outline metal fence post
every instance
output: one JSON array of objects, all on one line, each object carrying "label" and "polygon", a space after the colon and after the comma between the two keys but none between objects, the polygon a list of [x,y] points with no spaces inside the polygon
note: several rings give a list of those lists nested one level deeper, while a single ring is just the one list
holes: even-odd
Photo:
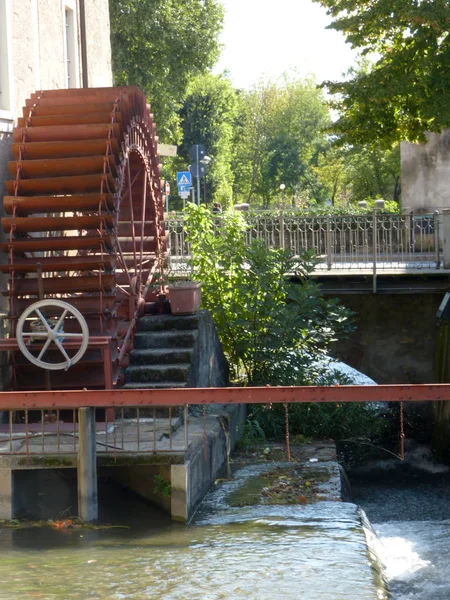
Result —
[{"label": "metal fence post", "polygon": [[376,294],[377,292],[377,213],[374,208],[373,215],[373,293]]},{"label": "metal fence post", "polygon": [[280,236],[279,235],[280,248],[284,250],[285,248],[285,242],[284,221],[284,214],[282,209],[280,212],[279,220]]},{"label": "metal fence post", "polygon": [[331,234],[331,216],[327,214],[326,229],[326,242],[327,264],[327,269],[331,271],[332,263],[332,258],[331,251],[332,253]]},{"label": "metal fence post", "polygon": [[441,219],[442,219],[442,228],[443,250],[443,257],[442,255],[444,269],[450,269],[450,210],[446,209],[442,211]]},{"label": "metal fence post", "polygon": [[436,269],[440,269],[440,230],[439,232],[440,226],[440,216],[438,211],[434,211],[434,223],[435,241],[436,263]]}]

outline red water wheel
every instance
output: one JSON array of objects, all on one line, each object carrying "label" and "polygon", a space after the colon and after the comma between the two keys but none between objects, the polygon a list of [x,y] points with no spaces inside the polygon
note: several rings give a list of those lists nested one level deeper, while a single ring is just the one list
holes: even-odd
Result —
[{"label": "red water wheel", "polygon": [[[155,129],[144,94],[137,87],[58,90],[37,92],[29,99],[14,131],[12,148],[14,160],[8,163],[11,179],[6,182],[7,194],[2,201],[6,217],[2,218],[2,226],[9,240],[0,246],[9,259],[0,269],[9,274],[9,299],[12,341],[2,343],[11,350],[13,371],[12,384],[15,389],[103,388],[115,384],[131,350],[136,319],[143,313],[150,286],[158,285],[166,247],[162,195]],[[27,359],[14,345],[18,320],[24,312],[36,316],[29,306],[45,300],[37,315],[53,340],[58,339],[58,346],[47,339],[45,353],[38,334],[30,335],[36,322],[29,316],[20,322],[21,335],[25,338],[27,347],[39,362],[62,364],[68,358],[65,368],[46,371]],[[83,356],[71,365],[71,353],[78,353],[76,330],[80,325],[72,311],[61,308],[61,302],[68,303],[85,318],[89,333],[89,343]],[[52,322],[60,327],[56,336],[51,332]]]}]

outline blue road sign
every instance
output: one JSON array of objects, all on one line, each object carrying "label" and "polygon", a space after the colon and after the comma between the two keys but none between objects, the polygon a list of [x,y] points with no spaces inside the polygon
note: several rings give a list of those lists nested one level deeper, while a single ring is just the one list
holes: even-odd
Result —
[{"label": "blue road sign", "polygon": [[189,188],[192,184],[192,177],[190,171],[185,171],[187,172],[177,172],[177,185],[179,189],[180,187],[181,186],[189,186]]},{"label": "blue road sign", "polygon": [[189,185],[179,185],[178,188],[178,193],[189,193],[190,191],[191,186]]}]

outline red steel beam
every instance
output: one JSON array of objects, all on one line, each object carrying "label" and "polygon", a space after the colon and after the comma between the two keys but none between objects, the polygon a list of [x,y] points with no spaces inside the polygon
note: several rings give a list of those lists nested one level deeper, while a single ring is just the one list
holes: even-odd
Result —
[{"label": "red steel beam", "polygon": [[417,402],[450,400],[450,384],[427,384],[425,385],[383,385],[361,386],[336,386],[318,387],[314,386],[292,387],[244,387],[222,388],[177,388],[157,390],[148,389],[142,390],[76,390],[62,391],[0,392],[0,410],[55,408],[66,409],[84,407],[167,406],[178,406],[188,404],[246,404],[299,403],[388,402]]}]

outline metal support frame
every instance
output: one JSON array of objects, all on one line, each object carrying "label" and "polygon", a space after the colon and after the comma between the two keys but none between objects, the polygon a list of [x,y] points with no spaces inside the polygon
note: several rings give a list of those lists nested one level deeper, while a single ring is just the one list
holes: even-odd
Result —
[{"label": "metal support frame", "polygon": [[356,402],[421,402],[450,400],[450,384],[419,384],[409,385],[398,384],[394,385],[347,386],[249,387],[217,388],[183,388],[132,390],[118,389],[114,390],[24,391],[0,392],[0,410],[39,409],[71,409],[85,407],[113,407],[120,408],[130,406],[136,407],[157,406],[165,407],[195,404],[260,404],[283,403],[333,403]]}]

